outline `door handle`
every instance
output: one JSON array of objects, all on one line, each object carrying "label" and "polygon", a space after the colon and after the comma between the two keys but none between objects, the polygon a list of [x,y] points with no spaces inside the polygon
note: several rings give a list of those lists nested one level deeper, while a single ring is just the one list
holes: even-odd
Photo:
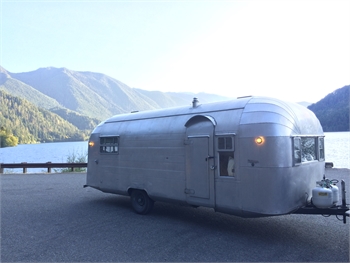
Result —
[{"label": "door handle", "polygon": [[207,161],[210,159],[214,159],[214,156],[208,156],[204,159]]}]

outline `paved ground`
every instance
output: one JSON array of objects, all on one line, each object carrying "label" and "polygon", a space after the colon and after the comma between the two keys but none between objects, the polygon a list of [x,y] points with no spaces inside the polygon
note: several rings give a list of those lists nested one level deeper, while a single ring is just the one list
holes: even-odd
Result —
[{"label": "paved ground", "polygon": [[[291,215],[268,218],[245,219],[214,212],[210,209],[187,207],[157,202],[151,214],[144,216],[134,214],[128,197],[106,194],[90,188],[83,188],[85,181],[85,174],[68,174],[54,174],[0,175],[1,189],[1,262],[78,262],[163,261],[212,262],[216,261],[227,262],[282,261],[305,262],[349,262],[349,222],[344,224],[333,216],[328,218],[317,215]],[[327,169],[327,178],[344,178],[350,190],[349,169]]]}]

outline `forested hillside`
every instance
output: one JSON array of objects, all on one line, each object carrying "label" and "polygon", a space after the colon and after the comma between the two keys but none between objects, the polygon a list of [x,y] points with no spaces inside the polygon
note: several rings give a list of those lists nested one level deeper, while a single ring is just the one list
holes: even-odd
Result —
[{"label": "forested hillside", "polygon": [[91,118],[87,116],[82,115],[78,113],[67,109],[59,108],[53,108],[49,111],[56,114],[75,126],[80,130],[86,130],[86,132],[90,132],[102,121],[100,120],[95,118]]},{"label": "forested hillside", "polygon": [[6,130],[6,134],[11,134],[18,138],[18,143],[22,144],[27,143],[61,141],[77,141],[87,139],[90,131],[81,131],[76,127],[59,116],[44,109],[36,107],[36,106],[29,102],[20,98],[12,96],[4,91],[0,90],[0,123],[2,130]]},{"label": "forested hillside", "polygon": [[334,91],[318,102],[309,106],[308,108],[315,113],[321,124],[325,132],[344,131],[350,131],[349,117],[350,93],[350,84]]}]

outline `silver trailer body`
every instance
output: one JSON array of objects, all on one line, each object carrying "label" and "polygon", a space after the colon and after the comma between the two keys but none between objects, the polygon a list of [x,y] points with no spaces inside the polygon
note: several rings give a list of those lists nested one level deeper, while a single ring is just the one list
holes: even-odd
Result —
[{"label": "silver trailer body", "polygon": [[143,190],[151,200],[190,204],[189,205],[210,207],[218,211],[245,217],[255,217],[288,214],[298,209],[310,201],[312,189],[325,173],[324,138],[322,127],[313,113],[301,105],[263,97],[245,97],[229,101],[200,105],[194,101],[192,106],[140,112],[113,116],[97,126],[91,135],[89,142],[87,180],[86,185],[105,192],[123,195],[131,195],[134,190]]}]

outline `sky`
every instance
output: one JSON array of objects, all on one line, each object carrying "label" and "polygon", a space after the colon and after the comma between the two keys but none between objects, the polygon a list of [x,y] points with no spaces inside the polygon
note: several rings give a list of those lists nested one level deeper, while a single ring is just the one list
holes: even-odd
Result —
[{"label": "sky", "polygon": [[207,1],[203,0],[171,1],[85,1],[81,0],[69,1],[58,1],[0,0],[1,14],[1,28],[0,65],[12,73],[27,72],[46,67],[63,67],[77,71],[87,71],[103,73],[120,81],[133,88],[148,90],[183,92],[203,92],[232,97],[249,96],[267,96],[294,102],[316,102],[335,90],[350,84],[350,0],[257,0]]}]

